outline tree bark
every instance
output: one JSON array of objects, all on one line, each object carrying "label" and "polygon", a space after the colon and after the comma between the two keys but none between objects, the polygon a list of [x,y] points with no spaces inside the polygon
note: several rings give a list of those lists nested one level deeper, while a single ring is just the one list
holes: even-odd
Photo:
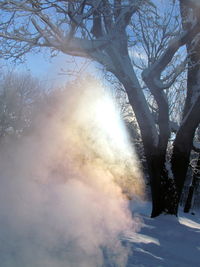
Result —
[{"label": "tree bark", "polygon": [[[148,111],[148,117],[145,112],[143,103],[141,103],[141,96],[136,93],[136,89],[133,85],[132,81],[127,79],[125,80],[118,76],[118,78],[123,84],[126,91],[128,95],[129,101],[133,109],[137,119],[139,125],[144,148],[144,152],[147,164],[150,181],[151,190],[152,198],[152,210],[151,217],[155,217],[159,215],[164,212],[172,214],[175,212],[172,209],[171,201],[171,197],[168,196],[171,191],[171,187],[169,191],[170,180],[169,180],[165,165],[166,161],[166,152],[168,139],[169,135],[165,131],[164,135],[159,135],[157,141],[154,140],[155,137],[153,131],[151,122],[149,120],[150,111]],[[164,143],[163,141],[163,136],[166,137],[167,134],[167,141],[166,138]],[[167,119],[165,123],[169,122]],[[141,93],[141,89],[139,92]]]},{"label": "tree bark", "polygon": [[177,194],[176,200],[174,204],[175,205],[176,213],[178,212],[178,206],[183,188],[189,164],[190,158],[191,149],[192,149],[195,132],[200,122],[200,95],[196,100],[194,105],[193,105],[185,118],[182,123],[176,136],[173,147],[173,152],[171,160],[172,167],[172,171],[174,175],[175,183]]},{"label": "tree bark", "polygon": [[[189,190],[187,198],[184,209],[184,212],[187,213],[189,212],[192,206],[192,202],[194,193],[196,187],[198,176],[199,175],[194,172],[193,171],[192,183],[189,188]],[[200,169],[200,153],[199,153],[197,162],[196,167],[199,173]]]}]

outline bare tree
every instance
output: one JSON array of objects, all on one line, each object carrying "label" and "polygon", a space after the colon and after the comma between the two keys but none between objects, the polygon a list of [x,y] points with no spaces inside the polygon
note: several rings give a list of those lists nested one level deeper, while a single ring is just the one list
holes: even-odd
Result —
[{"label": "bare tree", "polygon": [[8,71],[2,75],[0,83],[0,138],[9,135],[21,136],[26,129],[30,127],[32,120],[33,112],[35,107],[38,103],[43,93],[40,84],[38,80],[33,78],[30,74],[20,74],[13,71]]},{"label": "bare tree", "polygon": [[[133,1],[117,0],[112,1],[106,0],[87,0],[61,1],[48,0],[36,1],[26,0],[20,1],[16,0],[8,1],[3,0],[0,4],[0,8],[2,12],[0,31],[3,58],[13,58],[17,60],[21,58],[27,53],[35,49],[50,48],[52,53],[59,51],[69,55],[89,58],[101,64],[121,82],[127,94],[129,102],[135,114],[140,130],[151,183],[153,205],[152,218],[164,212],[172,214],[177,214],[179,202],[187,171],[194,134],[200,120],[199,114],[200,110],[199,77],[199,13],[199,3],[194,0],[180,0],[181,10],[177,24],[173,24],[179,30],[172,34],[171,24],[166,22],[156,34],[165,33],[170,27],[168,39],[164,39],[164,47],[155,54],[150,50],[149,63],[142,72],[142,79],[153,97],[157,107],[157,118],[156,122],[144,93],[143,86],[135,70],[131,55],[134,48],[130,43],[130,29],[131,25],[134,34],[134,17],[148,16],[155,12],[159,14],[159,10],[153,1],[147,0],[137,0]],[[173,145],[173,151],[170,162],[167,162],[166,156],[171,130],[169,112],[169,103],[165,91],[170,88],[180,73],[180,69],[186,62],[188,67],[187,88],[188,93],[181,123],[177,130]],[[171,74],[167,76],[169,63],[174,61],[177,51],[186,44],[187,48],[187,60],[174,65]],[[148,43],[156,39],[149,36],[149,41],[145,45],[148,49]]]}]

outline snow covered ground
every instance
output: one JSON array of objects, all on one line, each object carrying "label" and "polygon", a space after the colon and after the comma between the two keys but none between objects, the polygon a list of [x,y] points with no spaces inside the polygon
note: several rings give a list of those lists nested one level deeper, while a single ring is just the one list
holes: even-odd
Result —
[{"label": "snow covered ground", "polygon": [[172,216],[167,215],[163,215],[155,219],[151,219],[149,216],[151,207],[149,203],[145,203],[133,209],[135,214],[139,216],[143,222],[142,227],[138,234],[131,235],[131,233],[127,233],[126,239],[131,248],[131,254],[128,262],[127,267],[135,266],[140,267],[200,267],[200,212],[196,212],[195,215],[187,214],[180,211],[179,217],[178,219]]}]

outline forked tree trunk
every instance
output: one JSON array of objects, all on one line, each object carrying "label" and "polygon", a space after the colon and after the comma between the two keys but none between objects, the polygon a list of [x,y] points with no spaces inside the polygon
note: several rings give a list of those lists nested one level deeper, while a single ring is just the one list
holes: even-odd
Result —
[{"label": "forked tree trunk", "polygon": [[[154,131],[155,124],[154,121],[151,125],[149,118],[151,115],[147,107],[145,107],[144,103],[141,99],[145,97],[141,91],[141,88],[136,88],[134,83],[130,80],[124,75],[115,74],[122,83],[127,93],[129,100],[129,102],[133,109],[138,122],[141,134],[147,165],[150,180],[152,199],[152,217],[158,216],[164,211],[165,207],[164,199],[165,199],[164,193],[164,188],[162,182],[166,174],[165,169],[165,165],[166,151],[158,151],[157,146],[158,140],[156,140],[157,137]],[[126,79],[123,78],[126,77]]]},{"label": "forked tree trunk", "polygon": [[150,181],[152,200],[152,212],[151,217],[155,217],[159,215],[164,212],[174,214],[174,206],[171,201],[174,194],[173,190],[175,189],[171,185],[171,181],[168,177],[168,172],[167,174],[165,163],[166,165],[166,147],[160,146],[157,140],[157,145],[153,133],[152,126],[153,125],[149,124],[149,119],[144,115],[146,114],[143,109],[144,107],[138,98],[132,83],[130,80],[128,84],[127,80],[122,82],[129,97],[129,101],[134,111],[140,128],[142,140],[143,142],[144,152],[146,159]]},{"label": "forked tree trunk", "polygon": [[[127,93],[129,100],[129,102],[133,109],[138,122],[141,134],[148,170],[149,175],[150,179],[151,192],[152,196],[152,212],[151,217],[155,217],[165,212],[165,213],[176,214],[176,209],[174,209],[174,202],[175,190],[173,184],[169,178],[166,168],[166,153],[168,137],[168,133],[163,131],[164,137],[156,135],[157,133],[155,123],[152,118],[152,124],[148,116],[152,117],[148,109],[143,93],[137,84],[124,73],[123,73],[122,69],[115,73],[115,75],[123,85]],[[166,142],[162,141],[166,138]],[[120,66],[118,63],[118,68]]]},{"label": "forked tree trunk", "polygon": [[[171,160],[171,164],[174,181],[169,179],[165,164],[166,162],[166,150],[162,150],[158,145],[156,152],[149,155],[146,155],[147,162],[151,179],[151,183],[153,204],[152,217],[155,217],[163,213],[178,215],[178,208],[187,173],[195,130],[200,122],[200,97],[198,96],[200,91],[200,69],[199,65],[200,59],[200,40],[193,45],[190,40],[187,45],[187,50],[189,59],[187,83],[187,97],[181,126],[178,131],[173,145],[173,152]],[[182,5],[183,27],[187,30],[190,25],[186,25],[185,19],[187,15],[187,6],[186,9],[186,13],[183,11],[186,1],[184,0],[180,2]],[[196,17],[200,16],[200,10],[194,12]]]}]

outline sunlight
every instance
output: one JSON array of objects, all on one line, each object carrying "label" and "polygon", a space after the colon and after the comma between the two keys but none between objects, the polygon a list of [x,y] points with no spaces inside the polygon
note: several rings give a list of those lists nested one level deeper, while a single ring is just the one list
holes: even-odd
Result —
[{"label": "sunlight", "polygon": [[135,251],[143,253],[149,255],[158,260],[164,261],[165,260],[161,257],[159,257],[148,251],[141,248],[136,248]]},{"label": "sunlight", "polygon": [[76,165],[80,166],[82,173],[85,169],[86,172],[100,176],[104,180],[103,176],[117,183],[125,194],[130,198],[134,195],[143,195],[143,179],[140,168],[133,146],[130,142],[126,128],[114,98],[110,93],[105,90],[101,84],[93,80],[89,80],[81,84],[80,88],[76,87],[76,95],[70,110],[70,121],[66,123],[65,133],[67,136],[66,140],[72,144],[72,150],[71,155],[73,155]]},{"label": "sunlight", "polygon": [[160,244],[159,240],[150,236],[142,234],[137,234],[133,233],[135,234],[128,233],[127,237],[125,238],[131,242],[136,243],[141,243],[148,244],[150,243],[160,246]]},{"label": "sunlight", "polygon": [[198,229],[200,229],[200,223],[198,223],[188,218],[184,217],[180,217],[179,220],[180,223],[191,228]]},{"label": "sunlight", "polygon": [[101,130],[107,137],[108,141],[117,149],[121,150],[121,152],[125,153],[130,152],[130,146],[128,146],[128,136],[124,125],[121,117],[114,101],[109,94],[104,93],[105,95],[98,99],[94,102],[94,120],[95,118],[97,124]]}]

